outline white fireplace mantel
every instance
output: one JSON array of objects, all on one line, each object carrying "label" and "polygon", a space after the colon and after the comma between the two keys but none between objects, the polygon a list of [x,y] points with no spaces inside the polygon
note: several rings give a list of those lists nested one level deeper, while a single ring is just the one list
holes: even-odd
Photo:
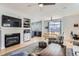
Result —
[{"label": "white fireplace mantel", "polygon": [[[32,29],[30,28],[24,28],[23,26],[24,20],[24,16],[17,13],[17,11],[15,14],[15,11],[13,11],[1,10],[0,15],[0,49],[5,49],[5,34],[20,33],[20,38],[21,38],[20,40],[20,44],[23,44],[24,40],[24,35],[23,31],[26,29]],[[21,27],[3,27],[2,24],[2,15],[5,15],[17,18],[21,19]],[[26,18],[27,18],[27,17],[26,16]],[[30,35],[31,37],[31,34]]]},{"label": "white fireplace mantel", "polygon": [[1,32],[1,49],[5,49],[5,34],[11,34],[16,33],[20,33],[20,44],[24,43],[23,42],[23,30],[19,29],[2,29]]}]

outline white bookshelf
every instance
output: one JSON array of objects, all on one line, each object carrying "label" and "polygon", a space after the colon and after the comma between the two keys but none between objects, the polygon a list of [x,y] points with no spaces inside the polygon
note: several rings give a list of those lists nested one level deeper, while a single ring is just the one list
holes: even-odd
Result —
[{"label": "white bookshelf", "polygon": [[[23,21],[23,28],[22,26],[23,31],[23,38],[24,42],[26,42],[30,40],[31,39],[31,29],[30,25],[31,21],[30,23],[31,20],[27,18],[24,18]],[[29,29],[30,32],[28,32],[24,33],[24,31],[28,31]]]}]

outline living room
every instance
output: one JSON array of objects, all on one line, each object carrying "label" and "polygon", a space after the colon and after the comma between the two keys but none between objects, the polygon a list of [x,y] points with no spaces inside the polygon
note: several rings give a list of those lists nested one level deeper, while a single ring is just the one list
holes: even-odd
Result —
[{"label": "living room", "polygon": [[[0,5],[0,12],[1,10],[0,15],[0,55],[3,56],[78,56],[79,54],[79,46],[78,48],[79,44],[78,40],[79,38],[79,27],[78,29],[79,25],[79,7],[78,9],[79,3],[3,3],[1,4]],[[56,53],[54,52],[59,51]]]}]

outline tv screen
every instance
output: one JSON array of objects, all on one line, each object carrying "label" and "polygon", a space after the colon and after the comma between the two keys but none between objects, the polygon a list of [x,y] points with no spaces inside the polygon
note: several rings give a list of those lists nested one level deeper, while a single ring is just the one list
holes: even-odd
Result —
[{"label": "tv screen", "polygon": [[2,16],[2,26],[5,27],[21,27],[21,19],[9,16],[3,15]]}]

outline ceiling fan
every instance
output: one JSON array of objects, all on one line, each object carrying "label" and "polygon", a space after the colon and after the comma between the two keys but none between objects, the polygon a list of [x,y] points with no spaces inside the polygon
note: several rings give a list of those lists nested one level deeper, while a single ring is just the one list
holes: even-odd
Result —
[{"label": "ceiling fan", "polygon": [[51,5],[55,5],[57,3],[38,3],[38,5],[43,4],[44,6]]},{"label": "ceiling fan", "polygon": [[[37,3],[38,6],[41,7],[45,6],[56,5],[56,3]],[[29,3],[28,7],[35,6],[35,4],[30,5]]]},{"label": "ceiling fan", "polygon": [[38,3],[39,7],[47,6],[51,5],[55,5],[57,3]]}]

